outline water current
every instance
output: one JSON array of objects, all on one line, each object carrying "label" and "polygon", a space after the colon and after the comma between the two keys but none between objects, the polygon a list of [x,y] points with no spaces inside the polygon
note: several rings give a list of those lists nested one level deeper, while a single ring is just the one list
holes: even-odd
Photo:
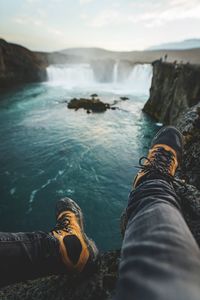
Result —
[{"label": "water current", "polygon": [[[152,67],[148,65],[136,65],[125,79],[119,80],[118,65],[114,65],[112,80],[108,82],[98,82],[92,69],[88,64],[74,65],[70,64],[62,66],[49,66],[48,71],[48,81],[44,83],[31,84],[5,92],[0,95],[0,231],[16,231],[49,230],[55,225],[54,207],[57,199],[67,196],[72,198],[82,207],[85,217],[85,225],[88,235],[94,239],[101,250],[119,248],[121,243],[119,224],[121,211],[126,205],[133,178],[137,171],[134,166],[138,164],[138,159],[146,153],[151,139],[159,127],[148,117],[142,113],[142,108],[148,98],[152,75]],[[68,109],[66,102],[75,97],[88,97],[93,93],[97,93],[100,99],[105,102],[111,103],[115,100],[120,100],[121,95],[130,98],[126,101],[120,101],[115,105],[120,109],[114,110],[108,110],[104,113],[88,114],[83,110],[76,111]]]}]

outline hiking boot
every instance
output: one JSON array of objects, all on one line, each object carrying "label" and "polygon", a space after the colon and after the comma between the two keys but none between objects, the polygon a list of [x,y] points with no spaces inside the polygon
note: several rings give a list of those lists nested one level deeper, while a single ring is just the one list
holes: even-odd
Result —
[{"label": "hiking boot", "polygon": [[[147,157],[141,157],[139,161],[140,167],[141,169],[136,176],[133,183],[133,188],[135,188],[141,183],[146,180],[155,179],[163,179],[168,181],[172,180],[175,174],[176,169],[180,164],[182,159],[183,137],[181,133],[174,127],[170,126],[166,126],[159,131],[156,135],[152,141],[151,147]],[[142,163],[143,159],[145,161]]]},{"label": "hiking boot", "polygon": [[68,198],[65,198],[58,201],[56,205],[56,217],[57,221],[56,225],[52,231],[53,236],[59,241],[59,247],[62,261],[66,266],[67,270],[78,273],[92,270],[95,264],[96,259],[98,255],[98,251],[96,246],[94,242],[88,238],[84,231],[83,222],[83,215],[81,210],[79,206],[72,200]]}]

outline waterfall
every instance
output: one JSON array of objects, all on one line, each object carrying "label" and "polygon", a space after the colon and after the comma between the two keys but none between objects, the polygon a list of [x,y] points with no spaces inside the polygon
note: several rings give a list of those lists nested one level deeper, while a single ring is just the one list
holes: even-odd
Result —
[{"label": "waterfall", "polygon": [[118,80],[118,67],[119,63],[117,61],[114,65],[113,72],[113,82],[115,82],[115,84]]},{"label": "waterfall", "polygon": [[133,69],[126,81],[125,84],[130,87],[131,86],[132,86],[134,91],[138,94],[148,94],[151,86],[152,76],[152,65],[150,64],[136,64],[133,68]]},{"label": "waterfall", "polygon": [[149,64],[138,64],[134,65],[122,63],[120,61],[115,63],[111,70],[109,66],[106,71],[111,73],[108,77],[110,82],[102,82],[97,79],[103,76],[96,76],[95,72],[101,72],[97,75],[102,75],[101,71],[105,73],[107,65],[105,59],[104,66],[102,69],[95,70],[90,64],[82,64],[84,63],[76,64],[52,65],[47,68],[48,79],[51,84],[56,85],[62,85],[69,89],[77,87],[78,88],[86,88],[92,90],[98,91],[104,90],[111,91],[116,90],[121,91],[121,93],[130,93],[137,94],[148,95],[151,84],[152,76],[152,66]]},{"label": "waterfall", "polygon": [[134,93],[139,94],[148,94],[151,85],[152,75],[152,66],[149,64],[137,64],[131,67],[130,65],[125,66],[122,64],[121,66],[119,62],[116,62],[113,68],[113,81],[117,86],[124,87],[124,89],[132,90]]},{"label": "waterfall", "polygon": [[94,76],[93,71],[89,64],[65,64],[63,65],[52,65],[47,68],[48,79],[50,83],[64,85],[69,88],[78,87],[89,86],[93,84],[95,80],[94,81]]}]

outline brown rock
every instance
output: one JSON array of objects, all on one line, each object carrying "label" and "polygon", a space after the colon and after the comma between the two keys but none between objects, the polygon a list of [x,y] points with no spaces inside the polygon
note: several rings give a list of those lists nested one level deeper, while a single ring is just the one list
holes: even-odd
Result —
[{"label": "brown rock", "polygon": [[77,110],[81,108],[88,110],[86,111],[99,112],[103,112],[110,108],[110,105],[106,103],[104,103],[98,99],[93,99],[95,98],[89,99],[84,98],[76,99],[78,98],[73,98],[68,104],[68,108]]}]

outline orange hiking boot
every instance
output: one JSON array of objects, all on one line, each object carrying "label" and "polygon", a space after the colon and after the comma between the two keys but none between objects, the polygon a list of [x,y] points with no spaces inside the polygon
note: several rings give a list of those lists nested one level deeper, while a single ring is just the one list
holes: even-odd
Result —
[{"label": "orange hiking boot", "polygon": [[[151,147],[147,157],[141,157],[139,163],[141,169],[136,176],[133,183],[133,188],[135,188],[141,183],[146,180],[155,179],[163,179],[169,181],[174,177],[176,169],[180,164],[182,159],[183,137],[181,133],[174,127],[170,126],[166,126],[159,131],[156,135],[152,141]],[[142,159],[144,161],[142,164]]]},{"label": "orange hiking boot", "polygon": [[98,255],[98,251],[94,242],[88,238],[84,231],[83,222],[83,217],[82,212],[79,206],[72,200],[68,198],[65,198],[58,201],[56,205],[56,216],[57,222],[55,228],[51,231],[53,235],[59,242],[59,247],[62,260],[66,267],[68,271],[79,273],[83,271],[89,272],[95,264],[96,259]]}]

